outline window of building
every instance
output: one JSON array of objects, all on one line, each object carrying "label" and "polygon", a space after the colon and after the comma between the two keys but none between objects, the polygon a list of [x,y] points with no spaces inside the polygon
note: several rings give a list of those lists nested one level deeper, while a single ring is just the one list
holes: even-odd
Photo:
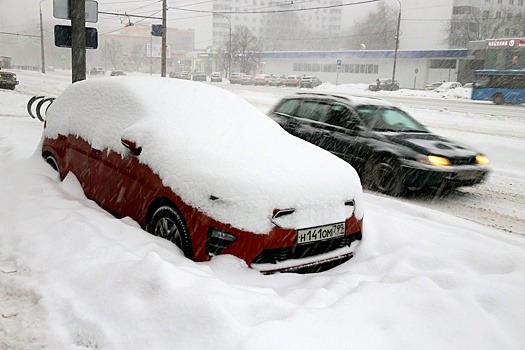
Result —
[{"label": "window of building", "polygon": [[502,0],[498,0],[498,3],[502,3]]},{"label": "window of building", "polygon": [[490,14],[489,10],[484,10],[483,13],[483,17],[484,19],[488,19]]},{"label": "window of building", "polygon": [[501,13],[502,12],[498,11],[497,10],[495,18],[501,18]]},{"label": "window of building", "polygon": [[509,5],[513,5],[514,4],[514,0],[509,0]]},{"label": "window of building", "polygon": [[518,4],[519,6],[523,6],[524,0],[518,0]]}]

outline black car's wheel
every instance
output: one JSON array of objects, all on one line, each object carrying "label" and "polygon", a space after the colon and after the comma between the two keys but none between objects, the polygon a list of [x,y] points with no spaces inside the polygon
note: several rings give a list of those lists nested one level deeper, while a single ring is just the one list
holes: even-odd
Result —
[{"label": "black car's wheel", "polygon": [[501,105],[505,103],[505,99],[502,93],[497,93],[492,96],[492,98],[493,102],[498,105]]},{"label": "black car's wheel", "polygon": [[179,211],[171,206],[162,206],[155,210],[147,227],[147,231],[155,235],[168,240],[172,242],[180,248],[186,257],[191,258],[192,254],[191,239],[190,241],[189,233],[183,218]]},{"label": "black car's wheel", "polygon": [[395,158],[383,156],[385,157],[373,158],[368,161],[365,168],[364,181],[366,186],[371,190],[387,194],[394,197],[397,197],[401,195],[403,191],[403,185],[399,173],[399,165]]}]

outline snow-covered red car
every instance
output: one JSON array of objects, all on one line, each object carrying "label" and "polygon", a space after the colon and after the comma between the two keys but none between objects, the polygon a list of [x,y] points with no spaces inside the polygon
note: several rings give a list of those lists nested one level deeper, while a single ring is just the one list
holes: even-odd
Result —
[{"label": "snow-covered red car", "polygon": [[186,256],[197,261],[205,261],[218,254],[231,254],[243,260],[251,267],[265,273],[281,271],[310,272],[320,271],[337,265],[351,258],[361,236],[363,212],[362,189],[358,175],[349,164],[316,146],[290,135],[271,119],[237,95],[213,86],[190,81],[145,77],[130,77],[126,79],[106,78],[77,82],[66,89],[48,109],[41,144],[41,154],[48,163],[59,172],[61,180],[71,172],[77,177],[86,195],[115,216],[132,218],[149,232],[174,242]]}]

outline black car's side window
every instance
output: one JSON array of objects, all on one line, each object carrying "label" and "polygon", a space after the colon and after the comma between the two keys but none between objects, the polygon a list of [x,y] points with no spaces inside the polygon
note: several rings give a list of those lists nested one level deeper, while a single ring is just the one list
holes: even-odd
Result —
[{"label": "black car's side window", "polygon": [[326,122],[332,125],[347,128],[351,128],[357,124],[357,120],[354,116],[352,112],[346,107],[342,105],[338,104],[332,104],[330,108]]},{"label": "black car's side window", "polygon": [[290,100],[285,100],[281,105],[276,108],[275,113],[278,113],[286,115],[294,116],[297,109],[300,103],[300,100],[296,99],[288,99]]},{"label": "black car's side window", "polygon": [[312,100],[303,100],[299,107],[297,111],[296,116],[301,118],[319,121],[325,118],[329,110],[329,104],[323,102]]}]

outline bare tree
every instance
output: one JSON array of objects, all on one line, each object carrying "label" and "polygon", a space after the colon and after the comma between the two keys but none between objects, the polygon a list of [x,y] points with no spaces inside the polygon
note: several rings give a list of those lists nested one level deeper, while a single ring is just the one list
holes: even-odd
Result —
[{"label": "bare tree", "polygon": [[473,41],[505,37],[514,36],[521,36],[525,34],[525,30],[523,26],[523,20],[525,13],[500,4],[499,6],[494,6],[479,8],[480,7],[465,6],[461,9],[461,13],[456,15],[453,19],[445,24],[443,30],[445,34],[444,42],[453,48],[466,48],[469,41]]},{"label": "bare tree", "polygon": [[103,53],[104,59],[109,61],[113,67],[113,69],[117,69],[117,68],[122,62],[124,52],[122,43],[121,43],[112,39],[105,44],[102,51]]},{"label": "bare tree", "polygon": [[393,7],[389,6],[382,0],[377,9],[369,14],[361,20],[357,22],[348,30],[344,34],[347,38],[344,46],[350,49],[358,49],[365,47],[368,49],[395,49],[395,39],[397,28],[398,10]]},{"label": "bare tree", "polygon": [[254,36],[247,26],[237,26],[232,34],[232,65],[236,64],[241,72],[248,74],[256,70],[260,63],[260,56],[262,49],[262,45],[260,39]]}]

